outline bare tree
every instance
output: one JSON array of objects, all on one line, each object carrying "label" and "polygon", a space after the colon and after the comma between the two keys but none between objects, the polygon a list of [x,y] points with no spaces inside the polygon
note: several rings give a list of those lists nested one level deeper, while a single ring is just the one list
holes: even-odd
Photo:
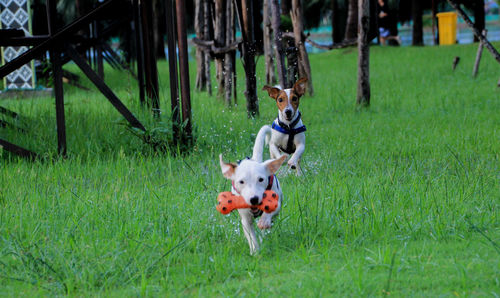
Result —
[{"label": "bare tree", "polygon": [[[234,69],[233,64],[235,63],[234,58],[234,51],[228,51],[225,53],[224,70],[224,79],[225,97],[225,101],[227,105],[231,105],[231,101],[232,93],[234,87],[233,85]],[[230,45],[234,40],[235,36],[234,19],[234,8],[233,1],[229,0],[226,3],[226,35],[225,33],[226,41],[226,45]]]},{"label": "bare tree", "polygon": [[[206,67],[205,60],[205,53],[200,47],[196,47],[196,65],[197,67],[195,89],[200,91],[206,89],[205,65]],[[204,32],[203,27],[204,6],[203,5],[202,0],[195,0],[195,8],[194,27],[196,35],[200,40],[205,40]]]},{"label": "bare tree", "polygon": [[298,50],[299,56],[298,62],[299,78],[307,77],[308,81],[308,91],[310,95],[314,95],[310,65],[307,52],[305,46],[304,42],[303,25],[303,18],[302,4],[300,0],[292,0],[292,10],[290,11],[290,15],[292,20],[294,37],[295,42],[295,46]]},{"label": "bare tree", "polygon": [[346,29],[345,34],[345,40],[349,40],[354,39],[357,37],[358,29],[358,0],[349,0],[348,13]]},{"label": "bare tree", "polygon": [[272,29],[270,11],[270,0],[264,0],[263,7],[263,24],[264,38],[263,42],[264,46],[265,66],[266,70],[266,84],[274,85],[276,82],[276,77],[274,67],[274,55],[272,43]]},{"label": "bare tree", "polygon": [[421,0],[412,0],[412,18],[413,22],[412,41],[412,45],[417,46],[419,46],[423,45],[423,32],[422,11],[422,5]]},{"label": "bare tree", "polygon": [[[204,36],[205,40],[211,40],[211,34],[212,22],[210,6],[209,0],[203,0],[203,10],[204,14],[203,19],[203,24]],[[205,50],[204,58],[205,68],[204,66],[205,76],[205,80],[207,92],[210,97],[212,95],[211,70],[210,62],[211,58],[209,53]]]},{"label": "bare tree", "polygon": [[[226,21],[226,17],[225,13],[226,9],[225,0],[215,0],[215,15],[214,38],[215,46],[221,48],[225,46],[226,40],[225,34],[226,30],[225,21]],[[218,96],[222,96],[225,88],[224,83],[225,78],[223,73],[224,71],[224,55],[219,55],[215,57],[216,73],[216,77],[218,85]]]},{"label": "bare tree", "polygon": [[272,26],[274,34],[274,38],[276,54],[276,63],[279,83],[282,88],[286,88],[286,74],[284,58],[285,55],[283,47],[283,38],[282,33],[280,27],[280,14],[278,0],[271,0],[272,20]]},{"label": "bare tree", "polygon": [[247,109],[248,117],[254,117],[259,114],[259,110],[256,85],[256,76],[255,49],[253,15],[253,9],[252,0],[236,0],[239,23],[242,29],[243,46],[242,47],[243,64],[246,78],[246,87],[245,94],[247,102]]},{"label": "bare tree", "polygon": [[369,68],[369,39],[368,39],[370,20],[370,0],[359,0],[359,16],[358,50],[358,77],[357,100],[357,104],[360,106],[369,106],[370,102],[370,91]]}]

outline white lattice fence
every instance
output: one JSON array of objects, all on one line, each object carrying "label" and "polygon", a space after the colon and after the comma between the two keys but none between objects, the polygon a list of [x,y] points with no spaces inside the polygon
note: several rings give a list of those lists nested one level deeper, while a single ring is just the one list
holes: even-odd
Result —
[{"label": "white lattice fence", "polygon": [[[0,0],[0,29],[22,29],[25,33],[25,35],[30,35],[30,13],[28,0]],[[4,87],[8,89],[35,89],[34,65],[33,61],[24,65],[4,78]],[[1,47],[2,64],[5,64],[18,56],[28,50],[28,48],[24,46],[20,47]]]}]

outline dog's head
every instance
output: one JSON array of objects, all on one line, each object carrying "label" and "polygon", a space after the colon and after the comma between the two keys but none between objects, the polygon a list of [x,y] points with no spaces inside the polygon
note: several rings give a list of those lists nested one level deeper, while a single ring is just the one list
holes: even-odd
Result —
[{"label": "dog's head", "polygon": [[248,205],[259,205],[262,201],[263,195],[269,183],[268,177],[276,173],[286,158],[286,154],[277,159],[268,160],[261,163],[250,159],[246,159],[237,164],[223,162],[222,153],[219,157],[221,170],[224,177],[233,181],[233,185],[236,190],[244,199]]},{"label": "dog's head", "polygon": [[267,91],[270,97],[275,99],[278,107],[281,118],[287,121],[292,121],[298,109],[301,96],[304,95],[307,81],[307,78],[301,78],[296,82],[292,88],[286,89],[281,89],[276,87],[272,87],[267,85],[262,88]]}]

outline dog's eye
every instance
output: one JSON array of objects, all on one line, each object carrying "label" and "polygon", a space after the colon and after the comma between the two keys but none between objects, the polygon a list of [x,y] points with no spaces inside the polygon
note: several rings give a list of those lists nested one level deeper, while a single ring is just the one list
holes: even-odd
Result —
[{"label": "dog's eye", "polygon": [[297,101],[298,98],[296,97],[292,97],[292,101]]},{"label": "dog's eye", "polygon": [[263,182],[264,180],[265,179],[261,177],[257,180],[260,182]]},{"label": "dog's eye", "polygon": [[242,180],[239,181],[240,184],[244,184],[244,181]]},{"label": "dog's eye", "polygon": [[278,102],[282,103],[280,102],[283,102],[283,100],[284,99],[280,98],[279,97]]}]

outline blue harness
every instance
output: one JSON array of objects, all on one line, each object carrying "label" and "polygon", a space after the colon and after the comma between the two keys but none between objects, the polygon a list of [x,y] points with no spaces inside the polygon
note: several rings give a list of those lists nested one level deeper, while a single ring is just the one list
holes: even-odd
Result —
[{"label": "blue harness", "polygon": [[279,149],[285,153],[290,154],[294,153],[295,152],[294,143],[293,145],[294,137],[295,135],[306,131],[306,126],[304,125],[300,127],[296,128],[293,128],[299,121],[301,118],[301,113],[299,112],[298,116],[290,125],[286,125],[286,124],[279,120],[279,117],[277,117],[277,121],[273,121],[272,125],[272,129],[273,129],[284,134],[290,135],[289,136],[286,148],[279,147]]}]

